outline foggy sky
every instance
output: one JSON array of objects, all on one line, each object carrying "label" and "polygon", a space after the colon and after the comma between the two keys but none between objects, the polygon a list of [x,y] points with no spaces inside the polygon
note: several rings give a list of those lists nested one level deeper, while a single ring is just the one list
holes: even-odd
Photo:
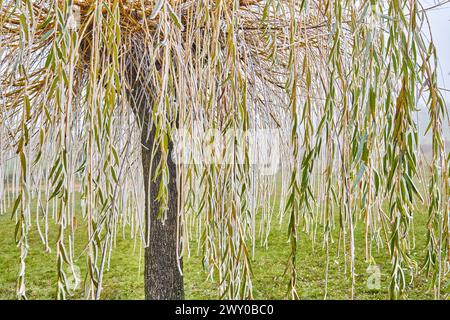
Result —
[{"label": "foggy sky", "polygon": [[[439,67],[438,72],[439,77],[438,82],[440,87],[446,89],[450,89],[450,2],[437,8],[428,11],[428,16],[431,24],[433,41],[436,47]],[[424,137],[423,135],[429,121],[426,108],[420,111],[418,115],[419,132],[422,138],[422,143],[430,143],[430,136]],[[429,8],[435,5],[435,4],[445,2],[444,0],[421,0],[422,5],[426,8]],[[448,119],[445,119],[446,124],[444,134],[448,144],[450,141],[450,129],[448,126]],[[450,98],[450,92],[442,91],[446,102],[447,102],[446,108],[449,110]]]}]

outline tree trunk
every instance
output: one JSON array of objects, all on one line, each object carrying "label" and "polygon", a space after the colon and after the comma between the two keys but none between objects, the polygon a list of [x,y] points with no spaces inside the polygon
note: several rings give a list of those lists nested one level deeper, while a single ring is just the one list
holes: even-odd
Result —
[{"label": "tree trunk", "polygon": [[[149,133],[150,118],[153,102],[143,83],[147,83],[146,79],[141,79],[143,73],[137,72],[137,65],[130,62],[127,78],[130,88],[128,92],[128,99],[141,128],[142,158],[143,176],[145,192],[145,220],[146,228],[145,232],[149,243],[145,251],[145,274],[144,283],[146,300],[179,300],[184,298],[183,278],[178,266],[182,266],[182,260],[177,261],[177,243],[178,239],[177,226],[177,207],[178,195],[176,183],[176,166],[171,157],[174,143],[169,143],[169,156],[167,160],[169,175],[169,186],[167,219],[163,221],[157,218],[160,206],[157,199],[160,182],[160,177],[154,182],[155,170],[159,163],[161,153],[157,147],[152,161],[152,152],[155,135],[155,129],[153,125]],[[134,61],[140,61],[137,54]]]},{"label": "tree trunk", "polygon": [[[143,173],[145,188],[145,195],[146,223],[149,234],[149,245],[145,250],[145,295],[147,300],[178,300],[184,298],[183,278],[178,268],[177,253],[177,243],[178,239],[177,228],[177,200],[176,173],[176,167],[171,158],[168,159],[169,179],[169,197],[167,217],[165,221],[158,220],[159,205],[156,199],[158,193],[160,182],[160,177],[155,181],[151,179],[154,175],[155,168],[159,162],[160,156],[160,151],[156,153],[151,167],[151,152],[153,144],[154,134],[153,128],[147,139],[148,132],[143,130],[142,135],[142,157]],[[172,143],[169,143],[169,154],[171,154],[173,147]],[[150,166],[152,171],[150,177]],[[179,265],[182,266],[182,260]]]}]

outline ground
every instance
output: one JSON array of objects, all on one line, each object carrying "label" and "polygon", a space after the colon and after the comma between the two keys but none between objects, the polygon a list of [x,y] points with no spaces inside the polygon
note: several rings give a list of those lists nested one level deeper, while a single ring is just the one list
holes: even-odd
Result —
[{"label": "ground", "polygon": [[[254,299],[282,299],[286,297],[287,285],[287,278],[284,274],[290,246],[287,242],[287,225],[279,225],[275,216],[269,239],[269,249],[257,245],[253,260],[254,284]],[[105,273],[103,299],[140,299],[144,298],[143,281],[143,261],[139,248],[139,241],[119,238],[113,253],[109,271]],[[298,279],[298,293],[302,299],[324,299],[325,251],[322,247],[319,236],[314,246],[309,237],[302,233],[297,257]],[[34,226],[30,238],[30,249],[27,261],[26,283],[28,299],[55,299],[56,267],[55,253],[45,253]],[[364,258],[364,226],[360,220],[356,229],[356,299],[388,299],[388,291],[390,266],[386,248],[381,248],[375,255],[375,262],[381,269],[381,290],[370,290],[367,285],[369,275],[366,271],[368,266]],[[0,299],[15,299],[16,276],[18,269],[18,251],[14,242],[14,222],[7,213],[0,217]],[[217,299],[216,283],[206,280],[206,273],[202,268],[201,259],[195,252],[196,244],[192,242],[192,256],[185,259],[185,290],[187,299]],[[347,299],[351,297],[351,282],[349,274],[345,274],[342,258],[336,258],[336,249],[331,251],[328,291],[328,299]],[[412,253],[418,262],[423,261],[426,245],[426,224],[427,218],[424,213],[417,212],[415,218],[416,245]],[[430,288],[429,281],[422,273],[415,277],[413,283],[409,285],[405,298],[414,299],[434,299],[434,293]],[[82,256],[74,262],[83,272],[86,259]],[[79,222],[77,233],[82,237],[85,232],[83,224]],[[73,298],[77,299],[83,297],[82,285],[76,292]],[[83,248],[84,238],[76,246],[78,257]],[[53,244],[55,235],[51,234]]]}]

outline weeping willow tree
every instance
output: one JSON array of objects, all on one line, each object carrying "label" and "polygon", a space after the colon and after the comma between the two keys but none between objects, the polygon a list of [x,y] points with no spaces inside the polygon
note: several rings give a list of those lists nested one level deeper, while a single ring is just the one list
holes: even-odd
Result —
[{"label": "weeping willow tree", "polygon": [[[349,269],[352,297],[355,293],[355,246],[363,246],[367,263],[374,263],[372,248],[383,248],[390,255],[390,298],[401,298],[407,289],[407,281],[424,268],[431,279],[438,299],[450,267],[449,198],[449,158],[445,151],[442,127],[449,120],[437,84],[436,52],[430,37],[426,11],[417,0],[370,1],[242,0],[45,0],[1,0],[0,5],[0,213],[11,212],[16,223],[15,240],[19,250],[20,266],[17,281],[17,297],[26,298],[27,260],[30,229],[35,225],[45,251],[57,254],[57,298],[67,298],[72,294],[67,278],[74,272],[74,251],[77,217],[87,223],[83,255],[87,266],[84,281],[86,299],[100,299],[104,273],[108,268],[117,237],[128,237],[145,248],[145,292],[148,299],[183,299],[183,258],[191,253],[190,240],[197,239],[209,277],[217,283],[219,298],[253,298],[251,258],[259,238],[266,247],[272,218],[287,222],[289,254],[285,274],[289,298],[298,298],[297,252],[300,231],[314,237],[321,232],[326,257],[324,275],[327,284],[331,248],[336,247]],[[189,141],[205,136],[212,129],[231,139],[215,155],[230,154],[229,163],[194,161],[191,153],[181,162],[176,150],[176,132]],[[281,160],[281,173],[267,176],[253,160],[252,132],[274,130]],[[428,208],[426,261],[418,261],[410,254],[414,243],[413,219],[420,205]],[[429,115],[428,131],[432,137],[432,158],[428,166],[421,163],[416,113],[419,104],[427,107]],[[364,224],[365,243],[355,243],[355,225]],[[57,243],[48,241],[51,230],[56,227]],[[82,213],[76,213],[76,203],[81,203]]]}]

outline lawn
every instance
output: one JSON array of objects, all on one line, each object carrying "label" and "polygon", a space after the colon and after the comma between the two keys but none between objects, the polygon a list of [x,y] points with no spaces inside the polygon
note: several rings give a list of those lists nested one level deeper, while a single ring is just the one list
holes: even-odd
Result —
[{"label": "lawn", "polygon": [[[257,245],[253,262],[253,273],[254,298],[259,299],[282,299],[286,297],[287,279],[284,275],[285,267],[290,248],[287,239],[286,225],[279,225],[275,215],[269,239],[269,249]],[[110,269],[105,273],[102,299],[143,299],[143,261],[138,241],[119,238],[111,260]],[[51,299],[55,298],[56,268],[55,252],[45,254],[35,227],[30,232],[30,248],[27,260],[27,272],[26,276],[27,294],[29,299]],[[302,233],[297,257],[298,279],[298,291],[302,299],[324,299],[325,251],[322,247],[320,238],[316,240],[315,246],[306,234]],[[356,231],[356,299],[388,299],[388,290],[390,266],[386,248],[381,248],[375,255],[375,262],[381,269],[381,290],[372,290],[367,287],[368,272],[366,272],[368,265],[364,260],[364,225],[359,222]],[[0,217],[0,299],[14,299],[16,275],[18,270],[18,251],[14,242],[14,222],[7,213]],[[206,273],[202,268],[201,259],[192,249],[192,255],[184,261],[186,299],[217,299],[216,283],[206,279]],[[344,273],[343,258],[336,258],[336,247],[331,251],[328,291],[328,299],[347,299],[351,297],[351,281],[348,273]],[[430,288],[429,281],[420,273],[408,288],[405,298],[414,299],[431,299],[435,296]],[[427,216],[418,212],[415,217],[416,246],[412,253],[418,261],[422,261],[425,253],[425,243],[426,235],[425,228]],[[81,223],[76,231],[80,237],[76,245],[77,252],[75,264],[83,271],[85,270],[85,256],[79,257],[85,243],[85,227]],[[82,285],[76,292],[73,298],[78,299],[83,297]],[[53,244],[56,234],[51,234]],[[192,242],[192,248],[197,248],[196,244]]]}]

